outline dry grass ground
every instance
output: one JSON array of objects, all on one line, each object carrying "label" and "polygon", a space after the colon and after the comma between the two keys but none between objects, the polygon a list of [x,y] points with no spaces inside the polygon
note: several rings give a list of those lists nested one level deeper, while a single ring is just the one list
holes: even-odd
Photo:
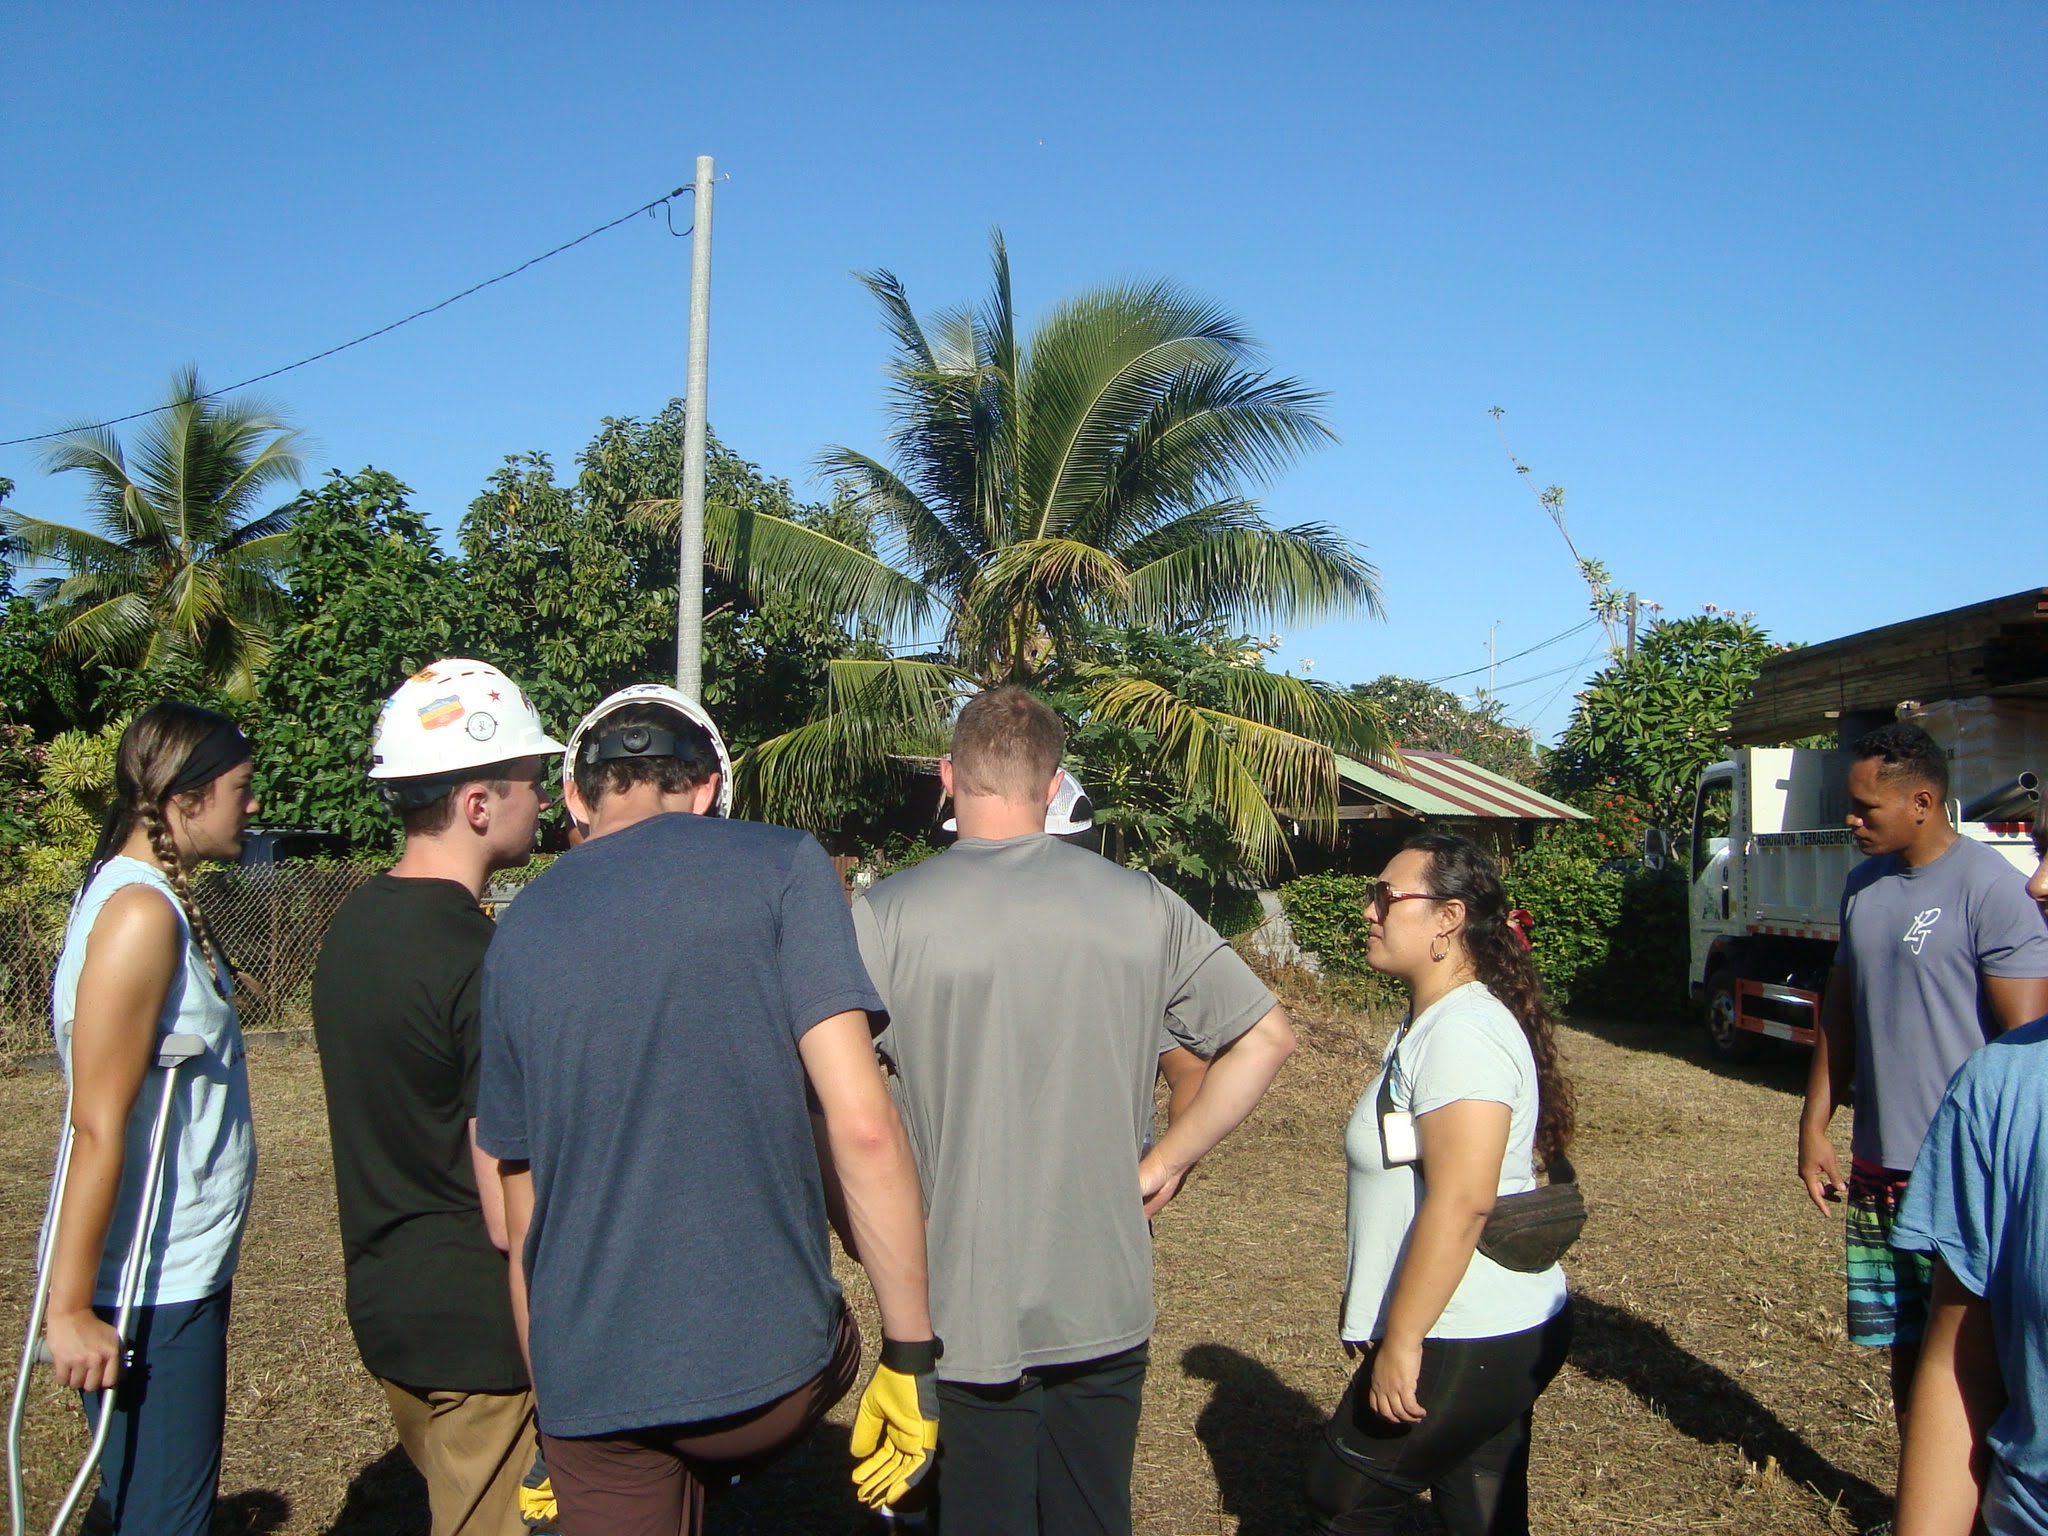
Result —
[{"label": "dry grass ground", "polygon": [[[1590,1023],[1571,1031],[1568,1062],[1579,1084],[1582,1122],[1577,1160],[1595,1215],[1570,1264],[1579,1325],[1571,1363],[1539,1407],[1533,1479],[1538,1532],[1847,1533],[1885,1516],[1895,1448],[1880,1357],[1843,1342],[1838,1231],[1808,1208],[1789,1171],[1801,1064],[1788,1058],[1732,1073],[1707,1065],[1690,1030]],[[1305,1045],[1257,1116],[1203,1167],[1157,1225],[1158,1322],[1135,1485],[1138,1530],[1149,1536],[1272,1536],[1297,1531],[1302,1456],[1348,1377],[1334,1334],[1344,1228],[1341,1129],[1374,1058],[1346,1021],[1304,1010]],[[262,1160],[257,1203],[237,1287],[226,1463],[217,1532],[425,1536],[421,1487],[391,1438],[383,1402],[359,1367],[345,1326],[318,1064],[305,1047],[272,1043],[252,1055]],[[0,1082],[0,1328],[12,1366],[62,1091],[54,1073],[27,1071]],[[713,1504],[713,1532],[847,1532],[856,1520],[843,1480],[850,1404],[775,1473]],[[83,1435],[77,1410],[45,1381],[35,1395],[29,1450],[37,1487],[47,1493]]]}]

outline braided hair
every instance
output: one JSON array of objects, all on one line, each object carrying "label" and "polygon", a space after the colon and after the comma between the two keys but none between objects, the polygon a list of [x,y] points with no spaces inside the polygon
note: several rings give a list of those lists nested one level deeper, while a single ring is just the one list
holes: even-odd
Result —
[{"label": "braided hair", "polygon": [[1559,1063],[1554,1019],[1528,949],[1510,924],[1507,900],[1495,859],[1467,838],[1445,833],[1427,833],[1411,839],[1403,846],[1429,857],[1428,887],[1436,898],[1463,902],[1467,918],[1459,936],[1473,964],[1476,977],[1515,1016],[1527,1039],[1536,1067],[1538,1098],[1535,1153],[1545,1167],[1567,1151],[1575,1133],[1575,1094]]},{"label": "braided hair", "polygon": [[[234,723],[218,713],[175,700],[163,700],[139,713],[123,732],[117,751],[114,794],[81,885],[81,893],[107,861],[117,854],[138,826],[144,831],[158,865],[183,911],[192,938],[206,962],[211,983],[224,996],[220,972],[231,963],[223,954],[202,911],[178,853],[166,814],[174,785],[201,742]],[[204,797],[211,785],[188,793]]]}]

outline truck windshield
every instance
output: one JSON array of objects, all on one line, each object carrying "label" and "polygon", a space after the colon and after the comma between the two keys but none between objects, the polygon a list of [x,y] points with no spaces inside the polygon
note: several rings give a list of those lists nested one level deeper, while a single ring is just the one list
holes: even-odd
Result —
[{"label": "truck windshield", "polygon": [[1720,778],[1701,783],[1697,798],[1692,830],[1692,880],[1697,881],[1705,871],[1715,853],[1726,847],[1729,833],[1733,786],[1732,779]]}]

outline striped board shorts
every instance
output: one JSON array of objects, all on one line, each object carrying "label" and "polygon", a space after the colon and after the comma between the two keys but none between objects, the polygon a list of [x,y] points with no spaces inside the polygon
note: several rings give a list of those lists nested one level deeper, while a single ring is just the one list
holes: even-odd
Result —
[{"label": "striped board shorts", "polygon": [[1931,1293],[1932,1261],[1928,1254],[1895,1250],[1888,1241],[1910,1174],[1853,1158],[1846,1200],[1847,1331],[1850,1342],[1868,1347],[1918,1343],[1925,1333]]}]

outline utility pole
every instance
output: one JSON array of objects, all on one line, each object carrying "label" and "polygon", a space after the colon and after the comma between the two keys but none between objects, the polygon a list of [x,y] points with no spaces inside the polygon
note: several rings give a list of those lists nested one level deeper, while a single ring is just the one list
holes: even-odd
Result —
[{"label": "utility pole", "polygon": [[1638,619],[1638,595],[1632,591],[1628,596],[1626,616],[1626,659],[1632,659],[1635,651]]},{"label": "utility pole", "polygon": [[677,689],[687,697],[701,703],[702,683],[704,513],[708,376],[708,339],[713,182],[713,157],[701,154],[696,160],[693,205],[684,452],[679,521],[679,581],[677,639]]}]

